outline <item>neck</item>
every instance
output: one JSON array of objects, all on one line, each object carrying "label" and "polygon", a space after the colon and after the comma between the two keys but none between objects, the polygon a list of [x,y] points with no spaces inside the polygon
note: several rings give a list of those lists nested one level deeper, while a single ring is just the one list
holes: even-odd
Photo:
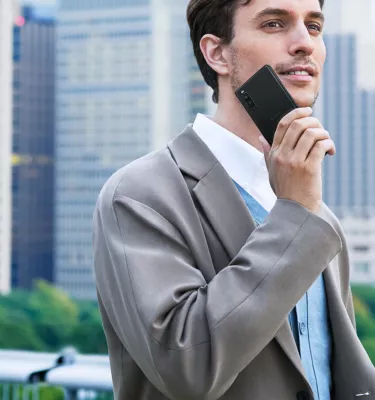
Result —
[{"label": "neck", "polygon": [[230,94],[226,96],[223,96],[219,101],[216,112],[213,118],[214,122],[215,122],[224,128],[228,130],[248,143],[259,151],[263,152],[259,139],[261,133],[253,121],[249,116],[234,94]]}]

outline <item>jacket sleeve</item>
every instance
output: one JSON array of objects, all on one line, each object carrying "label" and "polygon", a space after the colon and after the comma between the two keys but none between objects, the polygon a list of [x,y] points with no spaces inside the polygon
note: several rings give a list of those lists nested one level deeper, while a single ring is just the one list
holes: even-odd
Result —
[{"label": "jacket sleeve", "polygon": [[153,384],[168,398],[178,400],[203,399],[210,400],[219,399],[230,387],[238,375],[274,337],[289,312],[341,249],[341,240],[330,224],[296,203],[279,199],[265,223],[254,231],[233,261],[208,283],[203,277],[178,229],[155,210],[140,202],[125,196],[108,197],[105,193],[99,197],[94,217],[94,263],[98,291],[114,330],[127,350]]}]

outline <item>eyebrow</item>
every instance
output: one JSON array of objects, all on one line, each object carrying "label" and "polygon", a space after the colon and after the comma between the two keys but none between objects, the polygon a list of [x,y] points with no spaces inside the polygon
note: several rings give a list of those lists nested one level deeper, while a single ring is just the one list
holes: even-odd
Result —
[{"label": "eyebrow", "polygon": [[[267,8],[257,13],[253,19],[254,21],[262,18],[268,16],[289,16],[293,13],[285,9],[275,8]],[[317,19],[324,23],[325,19],[324,14],[321,12],[316,11],[312,11],[307,14],[307,18]]]}]

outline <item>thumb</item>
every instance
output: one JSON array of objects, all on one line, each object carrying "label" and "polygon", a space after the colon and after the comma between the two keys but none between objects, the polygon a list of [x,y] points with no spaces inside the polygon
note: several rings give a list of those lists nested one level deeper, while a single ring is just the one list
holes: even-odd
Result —
[{"label": "thumb", "polygon": [[269,143],[267,141],[263,136],[259,136],[259,138],[266,160],[268,159],[268,156],[271,149],[271,147]]}]

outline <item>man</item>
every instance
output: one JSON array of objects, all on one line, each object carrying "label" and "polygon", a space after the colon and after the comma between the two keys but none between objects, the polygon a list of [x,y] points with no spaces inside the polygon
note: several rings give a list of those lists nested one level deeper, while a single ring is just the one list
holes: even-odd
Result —
[{"label": "man", "polygon": [[[375,399],[375,370],[356,335],[353,307],[349,284],[349,266],[347,248],[339,222],[322,202],[322,162],[326,154],[335,155],[334,143],[310,109],[318,94],[326,54],[322,36],[324,20],[322,12],[323,0],[191,0],[187,12],[195,54],[205,80],[214,90],[214,100],[219,103],[213,119],[201,115],[166,147],[126,166],[111,177],[100,194],[94,218],[94,255],[99,303],[108,344],[116,399],[234,400],[329,400]],[[279,124],[272,148],[268,146],[234,95],[235,90],[266,63],[274,68],[300,108],[287,115]]]}]

